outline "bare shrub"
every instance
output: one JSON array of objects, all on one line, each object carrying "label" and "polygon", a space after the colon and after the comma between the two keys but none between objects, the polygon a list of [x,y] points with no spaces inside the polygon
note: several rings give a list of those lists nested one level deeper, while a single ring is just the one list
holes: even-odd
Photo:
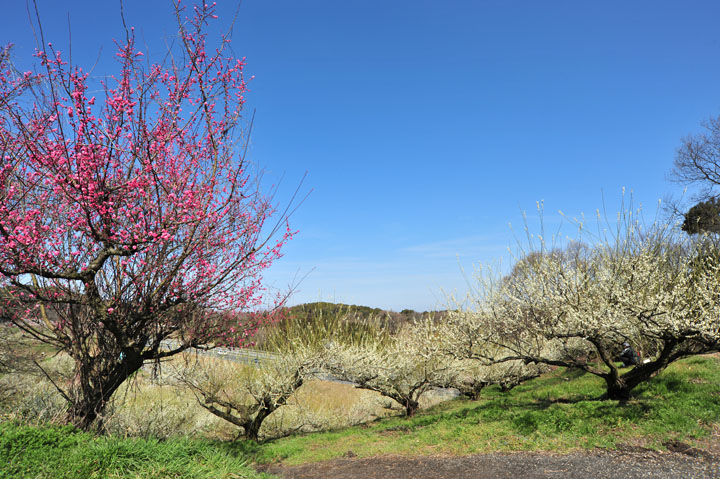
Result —
[{"label": "bare shrub", "polygon": [[161,399],[155,394],[151,403],[142,403],[130,401],[122,402],[116,399],[109,407],[107,413],[102,419],[104,433],[124,438],[131,437],[166,439],[173,437],[189,435],[201,432],[204,428],[199,424],[198,411],[186,400],[173,400],[166,396],[172,396],[172,392]]}]

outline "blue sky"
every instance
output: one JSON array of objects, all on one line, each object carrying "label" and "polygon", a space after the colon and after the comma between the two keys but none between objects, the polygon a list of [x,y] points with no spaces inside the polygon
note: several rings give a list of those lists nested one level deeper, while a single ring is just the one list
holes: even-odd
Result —
[{"label": "blue sky", "polygon": [[[612,216],[620,207],[622,187],[633,191],[634,202],[652,219],[659,199],[682,189],[666,180],[682,136],[699,131],[702,120],[720,114],[720,33],[717,28],[719,1],[556,1],[421,1],[245,0],[240,8],[233,42],[236,55],[247,57],[247,73],[254,75],[247,105],[257,111],[251,143],[251,159],[264,168],[267,182],[282,181],[276,200],[285,202],[307,171],[303,192],[312,191],[290,221],[301,233],[285,248],[285,255],[266,275],[269,287],[283,290],[303,276],[290,302],[328,300],[387,308],[424,310],[445,306],[444,293],[464,293],[466,275],[477,263],[511,262],[507,250],[523,237],[523,211],[527,212],[531,230],[538,232],[536,202],[543,201],[545,229],[556,232],[563,221],[558,210],[572,217],[604,207]],[[112,70],[112,38],[122,37],[118,2],[81,0],[62,2],[38,1],[46,38],[67,49],[69,22],[72,35],[73,62],[89,67],[97,60],[96,73]],[[126,21],[135,26],[151,57],[163,52],[163,40],[174,33],[170,2],[124,0]],[[23,1],[6,4],[0,20],[0,43],[14,42],[17,62],[25,61],[35,48]],[[218,1],[221,26],[230,20],[237,2]],[[572,235],[575,229],[565,221],[560,232]]]}]

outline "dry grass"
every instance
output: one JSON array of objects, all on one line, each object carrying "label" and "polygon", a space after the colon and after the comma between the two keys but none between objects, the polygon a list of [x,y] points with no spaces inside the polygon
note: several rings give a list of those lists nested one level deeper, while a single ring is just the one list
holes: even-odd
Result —
[{"label": "dry grass", "polygon": [[[149,364],[127,381],[116,393],[104,416],[104,427],[108,433],[120,437],[167,438],[181,436],[197,436],[225,440],[235,438],[239,432],[236,427],[216,417],[199,405],[193,393],[177,381],[178,373],[196,361],[223,370],[228,378],[228,387],[233,388],[233,376],[241,377],[243,370],[254,366],[187,352],[156,365]],[[286,405],[268,417],[260,433],[265,437],[276,437],[299,431],[331,430],[364,423],[383,417],[398,414],[397,404],[375,392],[358,389],[349,384],[313,379],[306,382],[290,399]],[[64,404],[60,395],[41,373],[30,375],[17,373],[0,377],[0,389],[13,392],[12,397],[5,397],[5,405],[0,405],[0,415],[7,419],[14,419],[26,422],[53,422],[64,414]],[[42,363],[47,370],[61,381],[67,376],[71,363],[67,356],[59,355]],[[447,396],[429,394],[422,400],[422,407],[429,407],[444,400]]]},{"label": "dry grass", "polygon": [[[264,423],[261,433],[264,437],[274,437],[286,435],[293,432],[303,432],[341,428],[366,422],[395,413],[391,408],[392,402],[373,392],[357,389],[347,384],[316,379],[310,379],[292,395],[286,404],[269,416]],[[164,365],[159,382],[154,385],[143,384],[144,394],[152,395],[152,387],[174,387],[178,396],[193,397],[193,404],[188,406],[188,414],[191,412],[199,417],[211,415],[194,400],[193,394],[186,389],[178,386],[177,376],[183,368],[191,366],[194,361],[199,361],[204,368],[209,366],[221,371],[222,376],[226,377],[226,388],[239,387],[239,380],[252,366],[222,359],[203,356],[192,355],[175,358],[172,362]],[[232,425],[221,422],[212,416],[215,421],[212,428],[205,428],[204,433],[206,437],[225,439],[237,433],[237,429]],[[149,404],[155,403],[161,398],[149,398]]]},{"label": "dry grass", "polygon": [[[203,365],[221,369],[227,378],[229,388],[233,388],[233,378],[240,378],[247,369],[253,366],[217,358],[187,353],[165,362],[155,372],[150,364],[116,395],[114,411],[108,418],[108,427],[113,433],[145,437],[152,433],[161,437],[168,437],[164,432],[186,435],[200,435],[216,439],[229,439],[238,435],[236,427],[214,416],[199,405],[193,393],[179,384],[177,377],[182,370],[197,361]],[[287,405],[279,409],[266,419],[261,432],[264,437],[276,437],[299,431],[303,432],[336,429],[368,422],[378,418],[396,414],[400,411],[395,403],[375,392],[358,389],[348,384],[317,379],[313,379],[306,382],[288,401]],[[423,398],[422,407],[429,407],[448,399],[446,395],[430,394]]]}]

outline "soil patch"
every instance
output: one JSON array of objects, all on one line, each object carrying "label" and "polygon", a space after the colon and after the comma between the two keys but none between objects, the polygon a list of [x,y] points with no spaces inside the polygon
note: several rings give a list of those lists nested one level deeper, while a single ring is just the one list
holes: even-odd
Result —
[{"label": "soil patch", "polygon": [[365,479],[369,478],[398,479],[565,479],[616,479],[665,478],[720,479],[720,457],[696,449],[681,443],[671,445],[676,451],[658,452],[636,447],[618,451],[575,452],[568,454],[536,453],[494,453],[460,457],[436,456],[417,457],[389,456],[366,458],[354,458],[349,453],[345,458],[296,466],[271,465],[261,468],[285,479]]}]

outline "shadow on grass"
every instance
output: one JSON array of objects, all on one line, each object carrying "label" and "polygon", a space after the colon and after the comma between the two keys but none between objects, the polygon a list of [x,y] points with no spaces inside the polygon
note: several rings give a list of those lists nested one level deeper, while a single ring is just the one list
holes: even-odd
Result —
[{"label": "shadow on grass", "polygon": [[213,445],[223,451],[236,457],[253,458],[257,456],[263,449],[264,442],[259,443],[254,441],[243,439],[239,439],[234,441],[213,441]]}]

